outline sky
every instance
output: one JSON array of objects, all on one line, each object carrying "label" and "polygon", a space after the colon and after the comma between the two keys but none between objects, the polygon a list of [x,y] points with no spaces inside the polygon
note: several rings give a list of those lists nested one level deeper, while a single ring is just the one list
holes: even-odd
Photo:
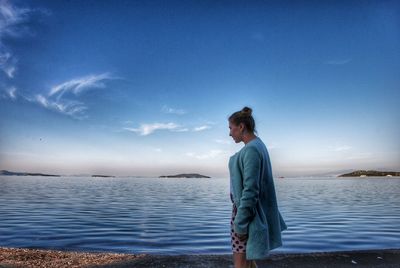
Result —
[{"label": "sky", "polygon": [[400,170],[400,4],[396,1],[139,1],[12,1],[0,0],[0,169],[69,175],[78,174],[101,174],[123,176],[155,176],[191,172],[217,177],[229,176],[228,159],[245,144],[235,144],[229,135],[228,117],[245,106],[252,107],[258,135],[268,147],[274,176],[304,176],[356,169]]}]

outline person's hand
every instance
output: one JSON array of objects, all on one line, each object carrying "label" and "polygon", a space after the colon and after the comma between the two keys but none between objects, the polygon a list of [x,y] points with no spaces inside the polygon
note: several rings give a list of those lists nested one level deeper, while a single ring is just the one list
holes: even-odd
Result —
[{"label": "person's hand", "polygon": [[244,241],[247,240],[248,236],[248,234],[237,234],[238,238],[240,241]]}]

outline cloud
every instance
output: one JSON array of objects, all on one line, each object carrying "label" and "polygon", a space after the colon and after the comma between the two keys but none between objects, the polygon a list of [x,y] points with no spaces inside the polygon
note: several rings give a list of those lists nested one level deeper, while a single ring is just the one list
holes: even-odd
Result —
[{"label": "cloud", "polygon": [[83,112],[88,109],[87,108],[82,102],[80,102],[72,100],[65,100],[61,102],[52,101],[45,97],[39,94],[38,93],[33,100],[28,99],[29,101],[33,101],[36,102],[45,108],[56,111],[63,114],[70,116],[77,119],[84,119],[88,117]]},{"label": "cloud", "polygon": [[372,153],[368,152],[361,152],[359,153],[355,153],[351,155],[350,155],[347,157],[343,159],[347,160],[361,160],[372,159],[372,158],[374,155]]},{"label": "cloud", "polygon": [[14,87],[12,87],[8,89],[7,92],[9,97],[14,100],[17,98],[16,94],[16,90],[18,90]]},{"label": "cloud", "polygon": [[0,37],[1,39],[4,35],[8,35],[16,37],[25,32],[27,28],[19,27],[24,22],[28,21],[30,14],[33,10],[26,8],[20,8],[12,5],[9,1],[5,0],[0,0]]},{"label": "cloud", "polygon": [[[0,0],[0,68],[10,80],[15,77],[18,62],[17,58],[7,46],[3,42],[4,37],[9,37],[18,38],[33,34],[29,24],[35,14],[43,15],[50,15],[49,11],[45,9],[20,8],[14,5],[9,1],[5,0]],[[83,90],[92,87],[105,87],[101,81],[110,77],[108,73],[97,76],[89,76],[69,81],[51,89],[48,98],[40,94],[30,97],[19,94],[22,98],[40,105],[45,108],[59,112],[63,114],[71,116],[78,119],[82,119],[87,117],[83,112],[88,109],[83,103],[75,100],[60,100],[63,93],[68,90],[72,90],[75,95]],[[6,92],[8,97],[14,100],[17,98],[15,86],[11,86]],[[61,93],[57,96],[57,100],[54,100],[50,97],[58,92]]]},{"label": "cloud", "polygon": [[211,127],[207,125],[203,125],[203,126],[196,127],[192,130],[196,132],[201,131],[208,129],[212,128]]},{"label": "cloud", "polygon": [[201,160],[207,159],[211,159],[215,158],[219,156],[224,152],[220,150],[210,150],[208,153],[204,154],[197,154],[192,152],[188,152],[184,155],[191,157]]},{"label": "cloud", "polygon": [[146,136],[151,134],[158,130],[174,130],[179,129],[180,126],[174,123],[170,122],[171,123],[161,123],[145,124],[141,124],[139,128],[125,128],[123,129],[137,133],[138,133],[142,136]]},{"label": "cloud", "polygon": [[164,113],[173,114],[181,115],[186,114],[186,111],[185,111],[181,109],[178,109],[167,107],[165,104],[162,108],[162,110]]},{"label": "cloud", "polygon": [[352,59],[348,58],[350,59],[341,59],[326,61],[325,64],[332,65],[343,65],[348,63],[351,62]]},{"label": "cloud", "polygon": [[174,129],[171,131],[178,132],[186,132],[190,130],[187,128],[177,128],[179,129]]},{"label": "cloud", "polygon": [[16,69],[15,65],[11,65],[13,66],[7,66],[3,69],[5,73],[6,73],[9,78],[13,78],[14,76],[15,71]]},{"label": "cloud", "polygon": [[351,146],[343,145],[341,146],[331,147],[331,151],[340,152],[345,151],[347,151],[353,148]]},{"label": "cloud", "polygon": [[[3,41],[5,37],[19,38],[35,34],[32,30],[32,22],[36,15],[42,16],[52,14],[48,9],[37,8],[17,7],[12,1],[0,0],[0,71],[4,72],[8,79],[13,79],[16,75],[18,59]],[[19,94],[25,100],[36,103],[48,109],[56,111],[77,118],[85,118],[84,112],[87,108],[83,103],[75,100],[61,100],[62,95],[67,91],[71,90],[76,95],[85,89],[97,87],[105,87],[103,80],[112,78],[109,74],[94,75],[72,80],[52,88],[47,98],[41,94],[29,97]],[[8,90],[5,90],[6,95],[2,95],[15,100],[17,96],[15,87],[11,86]],[[56,101],[50,97],[58,95]]]},{"label": "cloud", "polygon": [[70,91],[75,95],[84,90],[97,87],[97,88],[101,87],[102,88],[106,86],[103,80],[112,79],[116,79],[108,73],[104,73],[99,75],[91,75],[68,81],[54,87],[50,90],[47,97],[40,94],[36,95],[33,99],[24,98],[31,102],[35,102],[46,108],[72,117],[78,119],[85,119],[89,117],[85,113],[88,108],[83,102],[76,100],[62,98],[65,92]]},{"label": "cloud", "polygon": [[5,0],[0,0],[0,69],[6,74],[9,79],[14,78],[17,68],[17,64],[18,60],[13,54],[6,46],[3,41],[4,37],[9,36],[7,37],[19,38],[27,35],[31,35],[32,33],[28,24],[35,13],[45,14],[47,15],[51,13],[46,10],[42,9],[21,8],[13,5],[9,1]]},{"label": "cloud", "polygon": [[42,106],[47,108],[49,105],[49,103],[47,99],[41,95],[37,95],[36,98],[37,102],[42,105]]},{"label": "cloud", "polygon": [[58,101],[62,97],[65,92],[71,91],[73,94],[77,95],[82,91],[94,88],[106,88],[104,81],[105,80],[116,79],[108,73],[104,73],[97,75],[90,75],[71,80],[63,83],[56,86],[52,87],[48,95],[49,96],[57,95]]},{"label": "cloud", "polygon": [[11,52],[7,51],[7,49],[3,46],[2,46],[0,42],[0,69],[6,74],[8,78],[14,78],[14,76],[16,69],[17,60],[16,58],[12,56]]}]

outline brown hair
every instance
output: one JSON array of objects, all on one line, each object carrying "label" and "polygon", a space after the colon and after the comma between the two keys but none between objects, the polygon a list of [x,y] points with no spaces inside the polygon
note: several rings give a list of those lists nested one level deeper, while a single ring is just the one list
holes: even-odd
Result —
[{"label": "brown hair", "polygon": [[255,133],[253,132],[257,133],[257,131],[255,129],[255,123],[254,119],[252,115],[252,109],[246,106],[240,111],[235,112],[229,117],[229,121],[233,123],[238,126],[241,123],[243,123],[248,132]]}]

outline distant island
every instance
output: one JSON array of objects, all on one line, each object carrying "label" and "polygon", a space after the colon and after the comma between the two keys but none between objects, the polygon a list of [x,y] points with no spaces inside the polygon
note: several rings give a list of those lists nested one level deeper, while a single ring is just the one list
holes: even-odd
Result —
[{"label": "distant island", "polygon": [[92,175],[92,177],[114,177],[116,176],[106,175]]},{"label": "distant island", "polygon": [[390,171],[386,172],[386,171],[365,170],[358,170],[353,172],[340,175],[337,177],[372,177],[385,176],[389,177],[394,176],[400,176],[400,172],[396,172]]},{"label": "distant island", "polygon": [[170,175],[164,175],[158,177],[160,178],[211,178],[211,177],[203,175],[192,173],[188,174],[184,174]]},{"label": "distant island", "polygon": [[56,177],[60,177],[60,175],[47,174],[37,173],[18,172],[14,172],[5,170],[1,170],[0,173],[0,175],[15,176],[47,176]]}]

